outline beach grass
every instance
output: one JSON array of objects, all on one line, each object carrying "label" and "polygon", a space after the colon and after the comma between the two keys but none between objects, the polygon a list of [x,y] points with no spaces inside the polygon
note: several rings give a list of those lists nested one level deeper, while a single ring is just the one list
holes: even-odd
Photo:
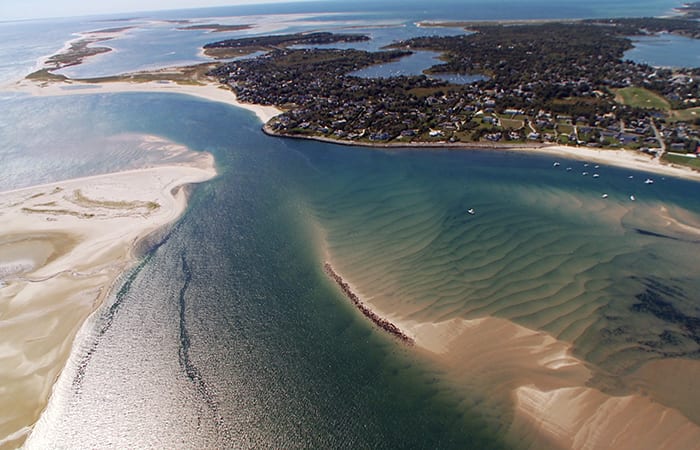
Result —
[{"label": "beach grass", "polygon": [[97,207],[109,209],[122,209],[129,210],[143,208],[152,211],[160,207],[159,203],[152,201],[142,201],[138,200],[128,201],[113,201],[92,199],[85,196],[80,189],[74,191],[74,197],[70,200],[74,203],[87,208]]}]

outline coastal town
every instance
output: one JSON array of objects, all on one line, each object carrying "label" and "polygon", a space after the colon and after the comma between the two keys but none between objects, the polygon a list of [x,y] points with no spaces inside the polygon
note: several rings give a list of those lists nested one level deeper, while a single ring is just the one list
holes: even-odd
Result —
[{"label": "coastal town", "polygon": [[[278,135],[313,138],[362,145],[544,145],[549,143],[600,148],[634,149],[678,163],[699,167],[697,158],[700,127],[700,68],[660,68],[625,60],[623,54],[633,46],[630,36],[673,33],[692,38],[700,37],[700,22],[682,18],[666,19],[622,19],[508,24],[496,23],[462,23],[469,33],[444,37],[420,37],[396,43],[380,52],[316,47],[295,35],[273,37],[274,44],[261,56],[226,63],[209,73],[233,89],[240,101],[278,107],[286,111],[265,125],[266,132]],[[354,77],[353,72],[370,65],[383,64],[422,50],[440,52],[443,63],[429,68],[423,75],[373,78]],[[433,74],[480,74],[483,78],[468,84],[452,84],[432,76]],[[259,51],[261,45],[234,39],[208,45],[219,49],[227,47],[250,52]],[[364,36],[326,35],[323,42],[368,39]],[[295,47],[283,44],[289,39]]]}]

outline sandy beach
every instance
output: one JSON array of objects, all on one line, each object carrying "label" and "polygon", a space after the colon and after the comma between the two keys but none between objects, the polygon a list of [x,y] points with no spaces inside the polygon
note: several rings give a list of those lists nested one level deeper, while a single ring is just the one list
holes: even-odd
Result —
[{"label": "sandy beach", "polygon": [[169,93],[189,95],[211,101],[223,103],[242,108],[252,112],[264,123],[283,112],[276,107],[239,102],[233,91],[217,83],[185,84],[180,84],[171,81],[133,82],[121,81],[117,82],[91,83],[71,80],[67,82],[44,82],[25,79],[13,85],[6,87],[3,91],[10,92],[25,93],[37,96],[53,96],[119,93]]},{"label": "sandy beach", "polygon": [[472,150],[499,151],[521,153],[533,153],[550,155],[554,158],[564,158],[610,165],[625,168],[644,171],[681,178],[700,181],[700,172],[685,167],[662,163],[659,159],[638,151],[631,150],[595,148],[549,144],[533,144],[529,145],[517,144],[503,144],[478,142],[472,143],[458,143],[438,142],[424,143],[418,142],[396,143],[379,143],[346,141],[320,136],[285,135],[275,132],[268,126],[264,126],[263,131],[270,135],[286,138],[314,140],[340,145],[396,150],[411,149],[466,151]]},{"label": "sandy beach", "polygon": [[100,304],[117,277],[135,261],[134,248],[135,243],[178,218],[187,207],[186,193],[182,186],[211,179],[216,174],[212,155],[197,152],[183,165],[155,167],[76,179],[0,193],[0,328],[4,344],[0,353],[0,380],[4,393],[0,398],[0,448],[13,448],[22,443],[46,405],[53,385],[70,354],[74,338],[83,322]]},{"label": "sandy beach", "polygon": [[[217,175],[211,154],[195,153],[176,145],[154,145],[164,151],[164,160],[177,154],[178,165],[154,167],[77,179],[0,193],[0,308],[0,329],[5,337],[5,345],[0,353],[0,384],[11,394],[0,396],[0,448],[14,448],[25,440],[47,404],[53,385],[70,355],[75,335],[88,316],[99,306],[117,278],[135,261],[134,246],[141,239],[177,219],[185,210],[187,203],[183,186],[208,180]],[[79,82],[45,82],[25,79],[1,90],[38,96],[83,95],[105,93],[147,92],[185,94],[250,110],[264,123],[281,112],[278,108],[239,103],[232,91],[218,84],[181,84],[166,81],[142,83],[130,82],[95,83]],[[158,137],[145,137],[144,146],[153,141],[159,141]]]},{"label": "sandy beach", "polygon": [[[0,327],[7,341],[0,354],[0,382],[11,394],[0,397],[0,446],[9,449],[23,442],[45,407],[53,385],[64,366],[80,326],[102,301],[118,276],[134,262],[133,245],[148,234],[176,220],[186,208],[186,193],[180,187],[215,177],[213,157],[203,153],[188,165],[149,168],[53,183],[0,194]],[[378,311],[352,284],[352,280],[344,279],[351,290],[383,320],[396,325],[428,359],[446,372],[451,384],[485,391],[490,407],[511,413],[508,429],[509,440],[530,442],[533,448],[605,448],[613,441],[621,448],[693,447],[700,439],[700,426],[686,415],[690,403],[653,376],[658,370],[671,370],[665,361],[635,373],[630,381],[646,388],[643,395],[612,396],[588,385],[593,373],[586,363],[572,356],[570,344],[503,319],[488,317],[476,320],[454,319],[438,323],[406,320],[400,311]],[[139,92],[183,94],[240,107],[253,112],[263,124],[282,112],[279,108],[239,102],[231,90],[216,83],[182,84],[172,81],[90,83],[73,80],[62,82],[24,80],[3,90],[39,96],[55,96]],[[455,150],[477,149],[516,152],[528,152],[604,164],[700,181],[700,174],[689,169],[665,165],[641,152],[546,145],[505,147],[462,144],[458,146],[436,145],[432,148]],[[691,363],[694,373],[700,373],[700,366]]]},{"label": "sandy beach", "polygon": [[557,145],[545,146],[537,148],[525,148],[522,150],[551,155],[554,157],[562,157],[584,161],[592,162],[654,173],[662,175],[694,180],[700,180],[700,172],[684,167],[662,163],[659,159],[638,151],[613,149],[600,149],[584,147],[577,147]]},{"label": "sandy beach", "polygon": [[[506,145],[475,143],[393,143],[389,144],[359,143],[315,136],[281,136],[284,137],[308,139],[343,145],[395,149],[401,148],[457,150],[486,150],[535,153],[550,155],[554,158],[566,158],[609,165],[654,173],[664,176],[669,176],[700,181],[700,172],[681,166],[662,163],[659,159],[638,151],[619,149],[607,149],[547,144],[531,145]],[[164,69],[163,81],[139,82],[119,81],[98,83],[73,80],[62,82],[49,82],[26,79],[0,90],[25,93],[40,96],[84,95],[88,94],[140,92],[171,93],[189,95],[242,108],[254,113],[264,125],[274,117],[284,112],[275,106],[262,105],[240,102],[233,91],[226,87],[213,81],[205,82],[198,80],[198,84],[183,84],[167,80],[168,70],[178,71],[178,69]],[[263,126],[263,131],[271,135],[280,136],[267,126]]]}]

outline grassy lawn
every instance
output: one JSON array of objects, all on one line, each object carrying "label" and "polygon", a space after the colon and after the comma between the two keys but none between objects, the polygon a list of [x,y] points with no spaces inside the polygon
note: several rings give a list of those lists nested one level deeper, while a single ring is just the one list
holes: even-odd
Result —
[{"label": "grassy lawn", "polygon": [[616,101],[623,104],[634,107],[647,108],[652,108],[662,110],[669,110],[670,106],[669,102],[661,96],[653,92],[643,88],[631,87],[624,88],[615,90],[616,97]]},{"label": "grassy lawn", "polygon": [[692,157],[687,157],[683,156],[667,154],[663,156],[663,160],[670,163],[687,166],[697,169],[700,169],[700,159]]},{"label": "grassy lawn", "polygon": [[697,108],[692,108],[680,110],[675,110],[671,111],[670,116],[670,120],[674,121],[678,121],[691,122],[696,119],[700,118],[700,107],[695,107]]},{"label": "grassy lawn", "polygon": [[566,134],[570,134],[574,131],[574,127],[571,125],[563,123],[558,123],[557,125],[557,129],[559,133]]},{"label": "grassy lawn", "polygon": [[504,119],[502,118],[500,119],[502,127],[506,128],[519,129],[523,127],[525,123],[521,120],[509,119]]}]

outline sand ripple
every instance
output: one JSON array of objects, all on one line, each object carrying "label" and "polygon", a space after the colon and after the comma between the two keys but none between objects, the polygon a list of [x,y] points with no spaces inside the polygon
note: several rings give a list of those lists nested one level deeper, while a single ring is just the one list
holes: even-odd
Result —
[{"label": "sand ripple", "polygon": [[[551,184],[504,182],[444,180],[436,187],[422,184],[401,174],[374,179],[370,170],[363,179],[341,185],[313,203],[315,219],[326,237],[326,251],[335,268],[381,316],[398,325],[448,373],[447,378],[469,391],[483,393],[497,428],[507,414],[512,440],[537,447],[546,443],[565,448],[604,448],[614,442],[628,448],[689,445],[700,442],[697,407],[693,407],[640,369],[668,357],[697,358],[700,354],[700,315],[691,292],[700,292],[700,283],[691,269],[700,239],[700,215],[676,205],[652,200],[631,202],[621,193],[613,201],[583,187],[564,188]],[[693,386],[688,378],[674,377],[688,390]],[[649,428],[653,417],[664,417]]]}]

